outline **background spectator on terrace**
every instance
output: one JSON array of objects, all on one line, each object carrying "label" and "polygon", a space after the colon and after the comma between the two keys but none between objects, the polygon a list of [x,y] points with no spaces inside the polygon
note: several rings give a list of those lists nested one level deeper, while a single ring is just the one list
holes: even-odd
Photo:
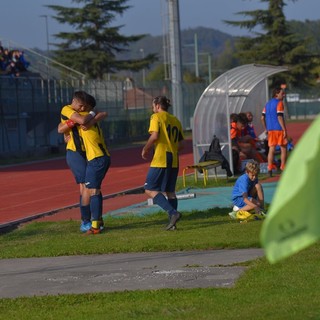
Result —
[{"label": "background spectator on terrace", "polygon": [[9,49],[3,47],[0,42],[0,72],[2,72],[5,74],[15,76],[19,76],[21,72],[25,72],[29,66],[29,62],[25,60],[23,51],[17,50],[13,50],[9,51]]},{"label": "background spectator on terrace", "polygon": [[9,50],[5,48],[1,47],[0,50],[0,63],[1,71],[5,71],[7,67],[8,67],[10,63],[10,59]]}]

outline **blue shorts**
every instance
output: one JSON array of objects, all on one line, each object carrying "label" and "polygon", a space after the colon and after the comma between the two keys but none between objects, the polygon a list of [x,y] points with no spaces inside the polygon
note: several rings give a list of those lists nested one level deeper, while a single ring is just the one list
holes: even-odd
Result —
[{"label": "blue shorts", "polygon": [[75,178],[77,184],[80,184],[85,183],[85,179],[87,162],[86,157],[84,152],[82,153],[77,151],[67,150],[66,155],[66,161]]},{"label": "blue shorts", "polygon": [[144,187],[145,190],[157,191],[166,192],[175,192],[177,178],[179,169],[177,168],[160,168],[150,167],[147,175],[146,180]]},{"label": "blue shorts", "polygon": [[102,156],[89,161],[88,160],[87,167],[85,177],[85,184],[86,188],[91,189],[101,189],[101,185],[104,178],[109,168],[111,162],[109,156]]},{"label": "blue shorts", "polygon": [[[237,206],[240,209],[244,207],[245,205],[246,207],[246,204],[243,199],[243,197],[238,197],[234,199],[233,200],[233,205]],[[252,197],[248,197],[248,198],[251,202],[253,198]]]}]

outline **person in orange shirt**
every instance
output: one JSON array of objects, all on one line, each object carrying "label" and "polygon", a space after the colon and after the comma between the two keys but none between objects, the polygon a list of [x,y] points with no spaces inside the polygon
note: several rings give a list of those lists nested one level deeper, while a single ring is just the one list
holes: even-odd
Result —
[{"label": "person in orange shirt", "polygon": [[[241,171],[241,161],[247,159],[252,159],[258,161],[259,163],[266,162],[266,158],[264,154],[258,152],[255,140],[251,136],[247,134],[245,136],[245,129],[248,123],[247,117],[245,113],[240,113],[236,116],[232,113],[233,122],[231,122],[231,128],[230,133],[233,153],[234,167],[235,171]],[[237,151],[239,160],[240,161],[236,162],[237,157],[236,154]]]},{"label": "person in orange shirt", "polygon": [[232,150],[233,162],[233,171],[234,173],[238,173],[240,172],[241,160],[247,159],[247,155],[242,150],[240,146],[239,142],[242,136],[242,132],[246,125],[246,123],[243,118],[238,116],[238,114],[234,113],[233,112],[230,116],[230,122],[231,120],[230,129],[230,134]]}]

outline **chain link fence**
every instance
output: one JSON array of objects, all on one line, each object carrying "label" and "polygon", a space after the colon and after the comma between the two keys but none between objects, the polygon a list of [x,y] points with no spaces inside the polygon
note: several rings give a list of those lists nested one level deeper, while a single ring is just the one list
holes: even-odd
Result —
[{"label": "chain link fence", "polygon": [[[108,144],[113,145],[125,142],[132,142],[148,138],[149,119],[152,111],[151,106],[153,98],[158,95],[166,95],[170,97],[170,82],[157,83],[147,88],[137,88],[129,81],[102,81],[66,80],[46,79],[39,77],[20,77],[16,78],[6,77],[0,77],[0,151],[2,156],[13,154],[29,155],[30,154],[55,153],[64,148],[63,136],[57,133],[57,127],[60,120],[60,111],[63,106],[71,103],[74,91],[83,90],[93,95],[97,101],[96,110],[108,111],[108,118],[101,122],[101,126]],[[181,120],[185,129],[191,128],[191,118],[199,98],[205,88],[205,84],[196,85],[184,85],[183,89],[184,97],[184,116]]]},{"label": "chain link fence", "polygon": [[[97,101],[97,110],[108,111],[108,118],[101,122],[103,132],[109,146],[147,139],[152,100],[157,95],[171,96],[170,82],[163,82],[155,83],[146,88],[137,88],[131,81],[97,81],[50,79],[38,77],[0,77],[0,150],[1,156],[18,155],[57,153],[64,149],[63,136],[57,133],[57,126],[60,120],[60,110],[65,105],[70,104],[74,91],[83,90],[93,95]],[[320,112],[320,99],[316,97],[303,97],[302,93],[298,95],[288,95],[287,103],[289,118],[294,119],[301,119],[312,118]],[[182,89],[184,102],[183,109],[183,119],[180,119],[185,129],[192,129],[192,119],[196,105],[207,85],[206,84],[184,84]]]}]

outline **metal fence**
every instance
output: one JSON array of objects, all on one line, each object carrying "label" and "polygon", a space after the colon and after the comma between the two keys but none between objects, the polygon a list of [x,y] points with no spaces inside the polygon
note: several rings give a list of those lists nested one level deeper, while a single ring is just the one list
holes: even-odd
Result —
[{"label": "metal fence", "polygon": [[320,99],[302,99],[301,101],[293,102],[288,102],[288,110],[290,119],[303,119],[314,118],[314,116],[319,114],[320,112]]},{"label": "metal fence", "polygon": [[[97,110],[108,111],[108,118],[101,123],[105,138],[110,145],[147,138],[152,99],[156,95],[164,94],[170,97],[170,83],[160,83],[147,88],[136,88],[125,81],[93,81],[44,79],[40,77],[20,77],[16,78],[6,77],[0,77],[0,149],[1,155],[34,153],[53,152],[64,146],[63,136],[57,133],[57,126],[60,120],[60,110],[65,105],[70,104],[74,90],[84,90],[93,95],[97,101]],[[185,85],[183,89],[185,101],[184,106],[184,115],[182,121],[184,128],[190,128],[190,121],[199,98],[205,88],[204,84]]]},{"label": "metal fence", "polygon": [[[63,136],[57,133],[57,126],[60,120],[60,111],[63,106],[70,103],[74,90],[84,90],[96,97],[98,110],[107,111],[109,116],[101,124],[106,139],[109,145],[146,139],[148,135],[149,118],[151,114],[151,105],[153,97],[163,94],[170,97],[170,82],[156,83],[146,88],[137,88],[131,83],[127,81],[96,81],[49,79],[38,77],[22,77],[14,78],[2,76],[0,80],[0,149],[1,157],[12,154],[41,153],[55,152],[64,146]],[[180,119],[185,129],[192,128],[192,119],[196,105],[207,84],[201,84],[183,84],[183,91],[184,102],[183,109],[183,119]],[[303,99],[301,93],[299,99],[287,102],[289,118],[306,118],[313,117],[320,112],[320,98]]]}]

